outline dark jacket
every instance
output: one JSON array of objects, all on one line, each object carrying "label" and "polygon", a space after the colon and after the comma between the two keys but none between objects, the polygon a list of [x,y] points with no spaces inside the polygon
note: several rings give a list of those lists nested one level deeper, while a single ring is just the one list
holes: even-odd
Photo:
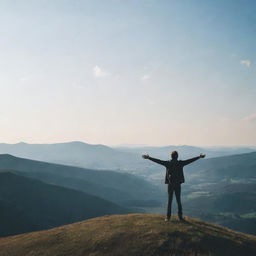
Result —
[{"label": "dark jacket", "polygon": [[180,184],[185,182],[184,176],[183,169],[184,166],[189,164],[199,159],[201,157],[196,157],[186,160],[178,160],[174,159],[167,161],[160,160],[155,158],[149,157],[148,159],[152,161],[162,165],[166,167],[166,173],[165,180],[165,184],[174,184],[172,183],[178,184],[176,183]]}]

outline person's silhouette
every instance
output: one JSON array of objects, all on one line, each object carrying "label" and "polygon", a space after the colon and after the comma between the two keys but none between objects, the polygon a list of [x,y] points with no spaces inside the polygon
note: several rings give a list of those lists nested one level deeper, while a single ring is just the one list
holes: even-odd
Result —
[{"label": "person's silhouette", "polygon": [[205,156],[204,154],[200,154],[200,156],[196,157],[186,160],[178,160],[178,152],[174,150],[171,154],[171,160],[165,161],[158,159],[150,157],[148,154],[141,156],[145,159],[148,159],[152,161],[162,165],[166,167],[165,185],[166,184],[168,184],[168,203],[167,210],[166,221],[169,221],[171,217],[171,208],[173,196],[173,192],[175,192],[176,199],[178,207],[178,216],[180,220],[184,220],[183,217],[181,201],[181,184],[185,182],[183,170],[183,167],[201,158],[204,158]]}]

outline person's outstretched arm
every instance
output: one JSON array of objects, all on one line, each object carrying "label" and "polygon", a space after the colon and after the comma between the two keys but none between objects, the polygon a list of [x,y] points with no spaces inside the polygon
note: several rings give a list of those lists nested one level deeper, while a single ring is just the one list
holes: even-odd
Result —
[{"label": "person's outstretched arm", "polygon": [[205,156],[205,154],[200,154],[200,156],[185,160],[183,160],[181,161],[183,165],[184,166],[189,164],[201,158],[204,158]]},{"label": "person's outstretched arm", "polygon": [[165,161],[158,159],[150,157],[147,153],[147,155],[143,155],[141,156],[145,159],[148,159],[156,163],[166,166],[166,161]]}]

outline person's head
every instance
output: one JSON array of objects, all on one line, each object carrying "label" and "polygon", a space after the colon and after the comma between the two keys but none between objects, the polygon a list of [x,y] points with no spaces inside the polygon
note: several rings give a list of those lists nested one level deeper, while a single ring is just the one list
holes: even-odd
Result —
[{"label": "person's head", "polygon": [[171,154],[171,158],[174,159],[178,159],[178,152],[177,151],[173,151]]}]

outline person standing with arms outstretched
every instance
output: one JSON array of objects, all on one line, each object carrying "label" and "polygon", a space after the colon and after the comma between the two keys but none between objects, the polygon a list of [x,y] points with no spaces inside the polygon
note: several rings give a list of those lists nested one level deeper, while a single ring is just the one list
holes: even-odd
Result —
[{"label": "person standing with arms outstretched", "polygon": [[186,160],[178,160],[178,152],[174,150],[171,154],[171,160],[165,161],[159,159],[153,158],[148,155],[142,155],[143,159],[148,159],[154,162],[162,165],[166,167],[165,185],[166,184],[168,184],[168,198],[167,213],[165,221],[169,221],[171,217],[171,209],[173,196],[173,192],[175,192],[176,199],[178,207],[178,216],[180,220],[184,220],[182,211],[181,198],[181,184],[185,182],[183,170],[183,167],[201,158],[204,158],[205,156],[204,154],[200,154],[200,156],[196,157]]}]

